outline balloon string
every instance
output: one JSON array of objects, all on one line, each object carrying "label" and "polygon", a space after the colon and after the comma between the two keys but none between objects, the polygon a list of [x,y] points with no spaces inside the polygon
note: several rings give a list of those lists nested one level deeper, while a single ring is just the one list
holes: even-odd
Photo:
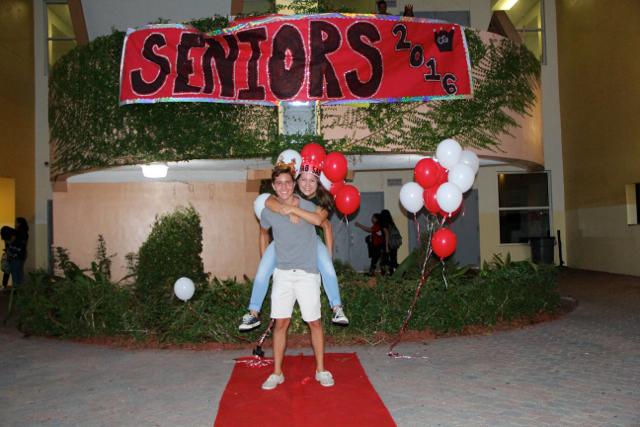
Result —
[{"label": "balloon string", "polygon": [[272,329],[275,322],[275,319],[271,318],[267,328],[263,334],[262,334],[257,343],[257,346],[261,346],[266,338],[268,336]]},{"label": "balloon string", "polygon": [[428,262],[432,253],[430,248],[429,248],[422,266],[421,272],[421,276],[412,301],[408,310],[407,309],[407,314],[395,339],[391,344],[388,351],[388,356],[396,358],[409,358],[404,356],[403,356],[396,352],[393,352],[394,347],[399,343],[407,328],[418,300],[422,288],[426,282],[433,268],[433,267],[427,269]]},{"label": "balloon string", "polygon": [[448,283],[446,277],[446,265],[444,261],[445,260],[441,258],[442,268],[442,275],[445,287],[445,289],[448,289]]},{"label": "balloon string", "polygon": [[252,368],[260,368],[272,365],[274,363],[273,359],[267,359],[256,355],[251,357],[241,358],[234,359],[237,364],[244,364]]},{"label": "balloon string", "polygon": [[388,353],[388,356],[397,359],[428,359],[428,357],[426,356],[410,356],[402,354],[398,352],[392,352]]}]

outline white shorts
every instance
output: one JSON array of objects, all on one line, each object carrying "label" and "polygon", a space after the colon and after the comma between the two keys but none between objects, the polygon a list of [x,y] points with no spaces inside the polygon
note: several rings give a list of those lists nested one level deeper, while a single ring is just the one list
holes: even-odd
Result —
[{"label": "white shorts", "polygon": [[273,283],[271,295],[271,317],[276,319],[291,318],[296,299],[298,302],[302,317],[305,322],[310,322],[320,319],[321,315],[320,287],[321,283],[320,274],[307,272],[299,269],[287,270],[276,269],[273,274]]}]

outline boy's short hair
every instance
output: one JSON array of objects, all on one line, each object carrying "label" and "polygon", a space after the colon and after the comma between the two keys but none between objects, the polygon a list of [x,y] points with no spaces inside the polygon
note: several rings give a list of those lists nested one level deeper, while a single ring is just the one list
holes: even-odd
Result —
[{"label": "boy's short hair", "polygon": [[271,176],[271,182],[274,183],[277,177],[284,173],[288,173],[291,177],[293,182],[294,180],[295,182],[295,170],[291,165],[285,164],[278,164],[273,168]]}]

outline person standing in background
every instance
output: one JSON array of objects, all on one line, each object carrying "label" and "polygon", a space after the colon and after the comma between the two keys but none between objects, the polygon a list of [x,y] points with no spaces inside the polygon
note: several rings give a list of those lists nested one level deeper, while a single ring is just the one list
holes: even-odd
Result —
[{"label": "person standing in background", "polygon": [[18,234],[15,229],[4,225],[0,231],[0,235],[5,244],[5,250],[6,262],[8,265],[8,270],[3,269],[3,288],[7,289],[9,278],[11,276],[14,288],[18,287],[22,282],[22,267],[24,263],[22,259],[21,250],[22,246],[18,238]]},{"label": "person standing in background", "polygon": [[[381,258],[383,250],[384,240],[383,232],[381,228],[380,219],[380,214],[376,213],[371,216],[372,226],[368,227],[356,221],[355,225],[364,231],[370,233],[370,236],[368,236],[369,256],[371,260],[369,272],[370,275],[374,275],[377,267],[377,265]],[[381,274],[385,275],[384,263],[380,263]]]},{"label": "person standing in background", "polygon": [[408,17],[414,17],[413,6],[412,4],[408,4],[404,6],[404,9],[403,16]]},{"label": "person standing in background", "polygon": [[382,260],[382,264],[386,266],[390,275],[392,274],[398,266],[397,257],[398,248],[402,245],[402,238],[399,231],[396,226],[389,210],[385,209],[380,212],[380,225],[383,232],[384,240]]},{"label": "person standing in background", "polygon": [[387,9],[387,5],[386,1],[382,0],[378,0],[376,3],[377,8],[377,12],[375,12],[379,15],[388,15]]}]

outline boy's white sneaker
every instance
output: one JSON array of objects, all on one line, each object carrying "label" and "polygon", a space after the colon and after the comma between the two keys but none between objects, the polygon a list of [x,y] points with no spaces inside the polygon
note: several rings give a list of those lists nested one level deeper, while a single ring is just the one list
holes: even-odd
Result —
[{"label": "boy's white sneaker", "polygon": [[325,370],[325,371],[320,372],[316,372],[315,377],[315,378],[322,386],[326,387],[330,387],[334,385],[335,383],[331,373],[330,372]]},{"label": "boy's white sneaker", "polygon": [[271,374],[267,379],[262,385],[261,388],[264,390],[270,390],[275,389],[278,385],[283,383],[284,381],[284,375]]}]

